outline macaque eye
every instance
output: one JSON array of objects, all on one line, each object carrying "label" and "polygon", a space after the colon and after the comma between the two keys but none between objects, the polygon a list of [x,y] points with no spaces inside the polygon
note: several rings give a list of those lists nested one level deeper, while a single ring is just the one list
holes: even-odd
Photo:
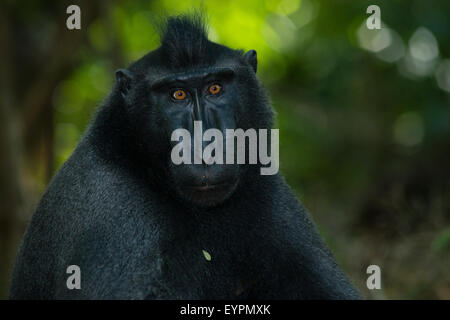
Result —
[{"label": "macaque eye", "polygon": [[220,93],[222,87],[218,84],[214,84],[210,86],[209,85],[208,92],[214,95],[218,94],[219,93]]},{"label": "macaque eye", "polygon": [[174,99],[179,100],[183,100],[185,99],[187,95],[185,91],[180,89],[179,89],[175,91],[174,91],[172,95]]}]

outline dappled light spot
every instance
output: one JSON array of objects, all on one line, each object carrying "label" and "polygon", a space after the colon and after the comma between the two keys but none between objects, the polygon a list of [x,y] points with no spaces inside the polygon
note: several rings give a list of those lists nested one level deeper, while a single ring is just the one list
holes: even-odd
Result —
[{"label": "dappled light spot", "polygon": [[399,34],[395,30],[386,28],[389,33],[390,42],[389,46],[388,46],[376,53],[376,55],[379,59],[389,63],[393,63],[401,59],[405,54],[405,46],[403,41]]},{"label": "dappled light spot", "polygon": [[388,47],[392,44],[392,38],[391,34],[390,29],[384,27],[378,30],[369,30],[366,26],[365,20],[360,26],[357,31],[357,37],[360,47],[368,51],[376,53],[379,52]]},{"label": "dappled light spot", "polygon": [[399,65],[399,68],[402,74],[409,78],[415,79],[414,78],[427,76],[433,73],[435,69],[439,55],[439,51],[437,42],[433,34],[427,29],[423,27],[419,27],[410,38],[408,50],[406,55]]},{"label": "dappled light spot", "polygon": [[441,62],[436,71],[435,77],[439,88],[445,91],[450,93],[450,60],[446,59]]}]

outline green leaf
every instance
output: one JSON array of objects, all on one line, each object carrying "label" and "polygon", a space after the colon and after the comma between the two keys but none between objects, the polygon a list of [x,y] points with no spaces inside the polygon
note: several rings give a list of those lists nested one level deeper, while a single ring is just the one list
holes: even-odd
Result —
[{"label": "green leaf", "polygon": [[202,251],[204,256],[207,261],[211,261],[211,256],[207,251],[203,250]]}]

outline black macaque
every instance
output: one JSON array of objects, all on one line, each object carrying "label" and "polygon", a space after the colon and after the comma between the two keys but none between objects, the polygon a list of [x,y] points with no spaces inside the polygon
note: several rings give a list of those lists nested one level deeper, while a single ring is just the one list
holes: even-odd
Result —
[{"label": "black macaque", "polygon": [[[179,127],[192,131],[194,121],[202,121],[203,129],[216,128],[221,131],[228,129],[271,128],[273,124],[273,111],[266,94],[256,75],[257,59],[255,51],[234,50],[208,40],[204,20],[199,13],[168,17],[161,35],[161,46],[127,68],[116,72],[117,83],[102,105],[73,153],[52,180],[35,211],[22,243],[16,262],[10,292],[10,299],[359,299],[359,294],[351,284],[320,237],[309,215],[279,174],[260,175],[261,164],[174,164],[170,155],[175,142],[171,141],[171,133]],[[67,288],[67,267],[75,264],[81,269],[81,289]]]}]

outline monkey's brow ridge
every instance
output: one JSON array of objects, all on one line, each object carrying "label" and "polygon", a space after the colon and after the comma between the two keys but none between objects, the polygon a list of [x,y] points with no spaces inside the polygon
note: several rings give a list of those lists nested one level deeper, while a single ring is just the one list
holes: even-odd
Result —
[{"label": "monkey's brow ridge", "polygon": [[190,79],[195,78],[200,78],[204,79],[208,77],[217,76],[223,76],[221,77],[232,76],[234,73],[234,69],[238,68],[240,67],[216,67],[212,68],[206,68],[196,69],[186,72],[182,72],[174,73],[164,76],[155,79],[151,81],[151,85],[152,89],[160,88],[169,84],[173,82],[185,82]]}]

